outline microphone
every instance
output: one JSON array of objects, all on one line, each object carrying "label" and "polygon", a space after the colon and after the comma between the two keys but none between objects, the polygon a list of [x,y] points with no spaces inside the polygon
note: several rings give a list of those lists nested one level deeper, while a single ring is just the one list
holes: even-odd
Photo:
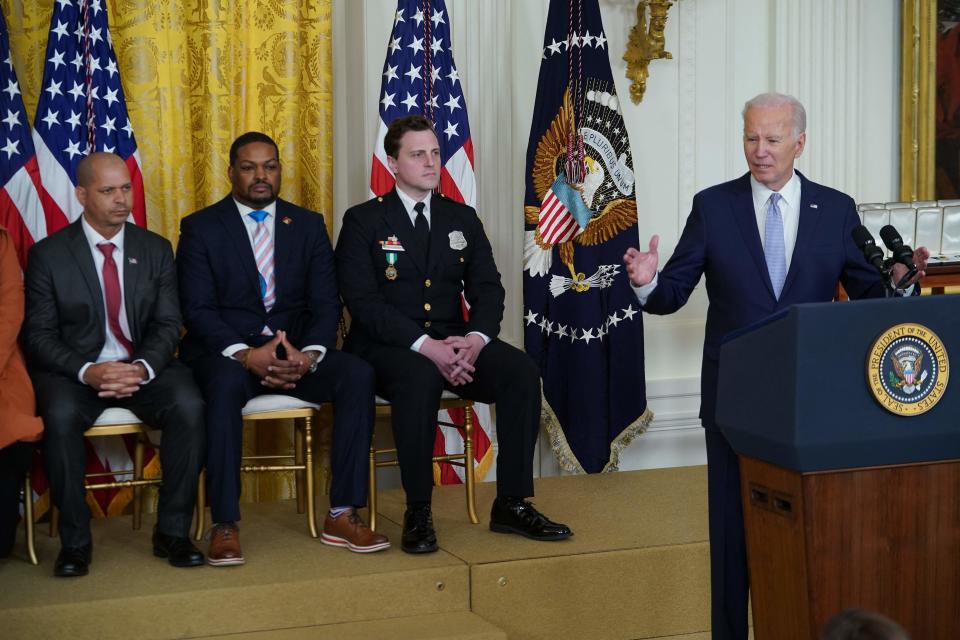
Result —
[{"label": "microphone", "polygon": [[912,260],[913,250],[908,246],[903,244],[902,238],[897,230],[891,225],[887,225],[880,229],[880,235],[885,245],[891,252],[893,260],[904,265],[908,268],[908,272],[896,287],[901,288],[917,273],[918,269]]},{"label": "microphone", "polygon": [[853,229],[851,235],[857,247],[862,251],[865,258],[869,263],[873,264],[878,271],[885,273],[883,262],[883,252],[876,244],[874,238],[866,226],[860,225]]}]

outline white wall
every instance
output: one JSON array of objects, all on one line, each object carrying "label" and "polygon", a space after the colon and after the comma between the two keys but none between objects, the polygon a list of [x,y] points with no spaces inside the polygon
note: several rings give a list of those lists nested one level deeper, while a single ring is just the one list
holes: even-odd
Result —
[{"label": "white wall", "polygon": [[[639,235],[644,244],[652,233],[660,233],[663,260],[673,251],[695,191],[746,172],[740,144],[742,104],[756,93],[772,90],[793,93],[808,109],[808,143],[797,167],[809,177],[847,192],[858,201],[896,200],[898,154],[899,1],[891,0],[679,0],[670,11],[665,42],[674,59],[653,61],[645,99],[639,106],[631,104],[622,56],[635,15],[636,0],[600,0],[613,71],[630,136],[638,184]],[[525,155],[549,0],[448,0],[455,58],[464,88],[476,155],[479,211],[492,243],[507,292],[507,308],[501,338],[522,347],[521,307],[522,211]],[[367,197],[372,146],[376,133],[381,73],[396,0],[334,0],[335,128],[335,214],[337,225],[346,207]],[[647,386],[649,403],[657,415],[649,431],[622,456],[622,470],[703,463],[703,440],[697,419],[700,354],[707,299],[700,288],[683,310],[669,317],[645,316]],[[541,473],[556,473],[548,452],[543,452]]]}]

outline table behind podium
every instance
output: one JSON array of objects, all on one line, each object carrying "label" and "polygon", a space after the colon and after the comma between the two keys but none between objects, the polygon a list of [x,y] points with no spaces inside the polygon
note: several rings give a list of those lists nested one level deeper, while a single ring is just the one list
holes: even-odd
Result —
[{"label": "table behind podium", "polygon": [[[827,619],[849,606],[876,610],[900,622],[916,640],[960,638],[960,380],[950,381],[949,354],[960,355],[960,319],[960,295],[799,305],[728,337],[721,350],[717,421],[740,458],[755,637],[759,640],[816,640]],[[903,384],[911,370],[883,371],[895,395],[880,394],[888,408],[917,415],[899,415],[881,405],[868,384],[868,361],[873,351],[875,364],[892,362],[891,353],[898,352],[902,336],[920,336],[926,329],[930,351],[918,346],[926,362],[913,362],[928,373],[912,397],[924,396],[929,384],[933,390],[922,403],[913,403]]]}]

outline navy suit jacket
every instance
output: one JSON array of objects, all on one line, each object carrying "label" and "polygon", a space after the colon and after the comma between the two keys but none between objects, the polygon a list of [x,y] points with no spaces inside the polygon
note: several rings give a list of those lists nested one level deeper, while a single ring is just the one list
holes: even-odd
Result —
[{"label": "navy suit jacket", "polygon": [[851,238],[852,229],[860,224],[853,199],[838,191],[810,181],[797,172],[802,184],[798,233],[788,273],[779,300],[775,297],[768,273],[754,209],[749,173],[735,180],[705,189],[694,197],[692,210],[673,254],[658,276],[658,284],[644,305],[644,311],[656,314],[670,314],[685,304],[701,277],[705,276],[709,304],[706,323],[701,380],[701,420],[705,428],[716,429],[715,416],[719,352],[722,339],[728,333],[751,324],[793,304],[833,300],[837,281],[841,282],[850,298],[881,297],[886,294],[882,277],[863,257]]},{"label": "navy suit jacket", "polygon": [[182,219],[177,258],[181,305],[187,332],[181,346],[181,357],[186,361],[221,352],[231,344],[242,343],[258,346],[270,339],[260,334],[265,324],[273,331],[285,330],[291,343],[299,349],[309,345],[321,345],[330,350],[335,349],[340,310],[332,250],[323,216],[278,199],[274,232],[274,265],[276,300],[270,312],[265,310],[260,291],[259,276],[248,234],[232,196],[228,196],[219,202]]},{"label": "navy suit jacket", "polygon": [[[473,208],[438,195],[431,197],[430,246],[428,252],[418,245],[410,219],[396,190],[351,208],[345,214],[336,250],[337,267],[343,298],[351,314],[352,324],[344,347],[351,351],[378,344],[407,348],[424,333],[438,339],[478,331],[492,339],[498,336],[504,308],[505,294],[489,243],[480,220]],[[397,257],[395,279],[386,276],[387,254],[380,243],[395,235],[405,249]],[[461,292],[470,306],[469,321],[464,321]]]}]

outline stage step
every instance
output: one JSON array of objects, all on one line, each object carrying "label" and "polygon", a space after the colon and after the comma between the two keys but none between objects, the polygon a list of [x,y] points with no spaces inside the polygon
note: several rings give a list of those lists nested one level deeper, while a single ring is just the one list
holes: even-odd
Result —
[{"label": "stage step", "polygon": [[392,640],[507,640],[507,634],[475,614],[467,612],[426,615],[349,623],[226,635],[208,636],[203,640],[368,640],[372,638],[388,638]]},{"label": "stage step", "polygon": [[[449,487],[434,491],[434,515],[440,547],[470,565],[471,610],[505,631],[511,639],[638,640],[709,632],[710,595],[706,476],[704,467],[545,478],[537,480],[535,505],[552,519],[570,524],[575,534],[569,541],[536,542],[516,536],[489,532],[487,512],[496,488],[488,482],[477,487],[477,504],[481,525],[466,525],[462,493]],[[401,492],[385,492],[378,507],[385,520],[400,522],[404,506]]]},{"label": "stage step", "polygon": [[150,538],[153,516],[145,516],[143,530],[132,531],[129,517],[93,521],[94,560],[89,577],[58,580],[51,575],[60,540],[38,535],[39,568],[25,563],[19,543],[14,557],[0,563],[0,638],[137,639],[242,637],[409,638],[633,640],[705,640],[709,627],[709,581],[705,468],[686,468],[539,479],[535,505],[553,519],[570,524],[576,533],[570,540],[545,543],[489,531],[487,514],[496,489],[491,482],[477,486],[477,501],[482,523],[473,526],[467,517],[462,486],[435,488],[433,506],[440,552],[409,556],[398,549],[404,502],[402,491],[383,491],[380,502],[381,531],[390,537],[395,547],[377,554],[356,554],[326,546],[308,536],[305,520],[290,501],[244,505],[240,536],[248,563],[242,567],[177,569],[152,556]]},{"label": "stage step", "polygon": [[[240,533],[247,564],[237,567],[177,569],[152,556],[151,535],[153,516],[145,516],[142,530],[132,531],[129,518],[110,518],[93,521],[94,556],[88,577],[58,580],[51,573],[60,542],[42,533],[37,537],[40,567],[12,559],[0,564],[0,638],[58,638],[110,640],[182,638],[356,622],[366,620],[469,611],[469,566],[443,551],[419,557],[403,553],[397,548],[375,554],[358,554],[325,545],[308,535],[304,516],[297,514],[293,501],[244,505]],[[381,531],[398,544],[400,529],[386,521]]]}]

